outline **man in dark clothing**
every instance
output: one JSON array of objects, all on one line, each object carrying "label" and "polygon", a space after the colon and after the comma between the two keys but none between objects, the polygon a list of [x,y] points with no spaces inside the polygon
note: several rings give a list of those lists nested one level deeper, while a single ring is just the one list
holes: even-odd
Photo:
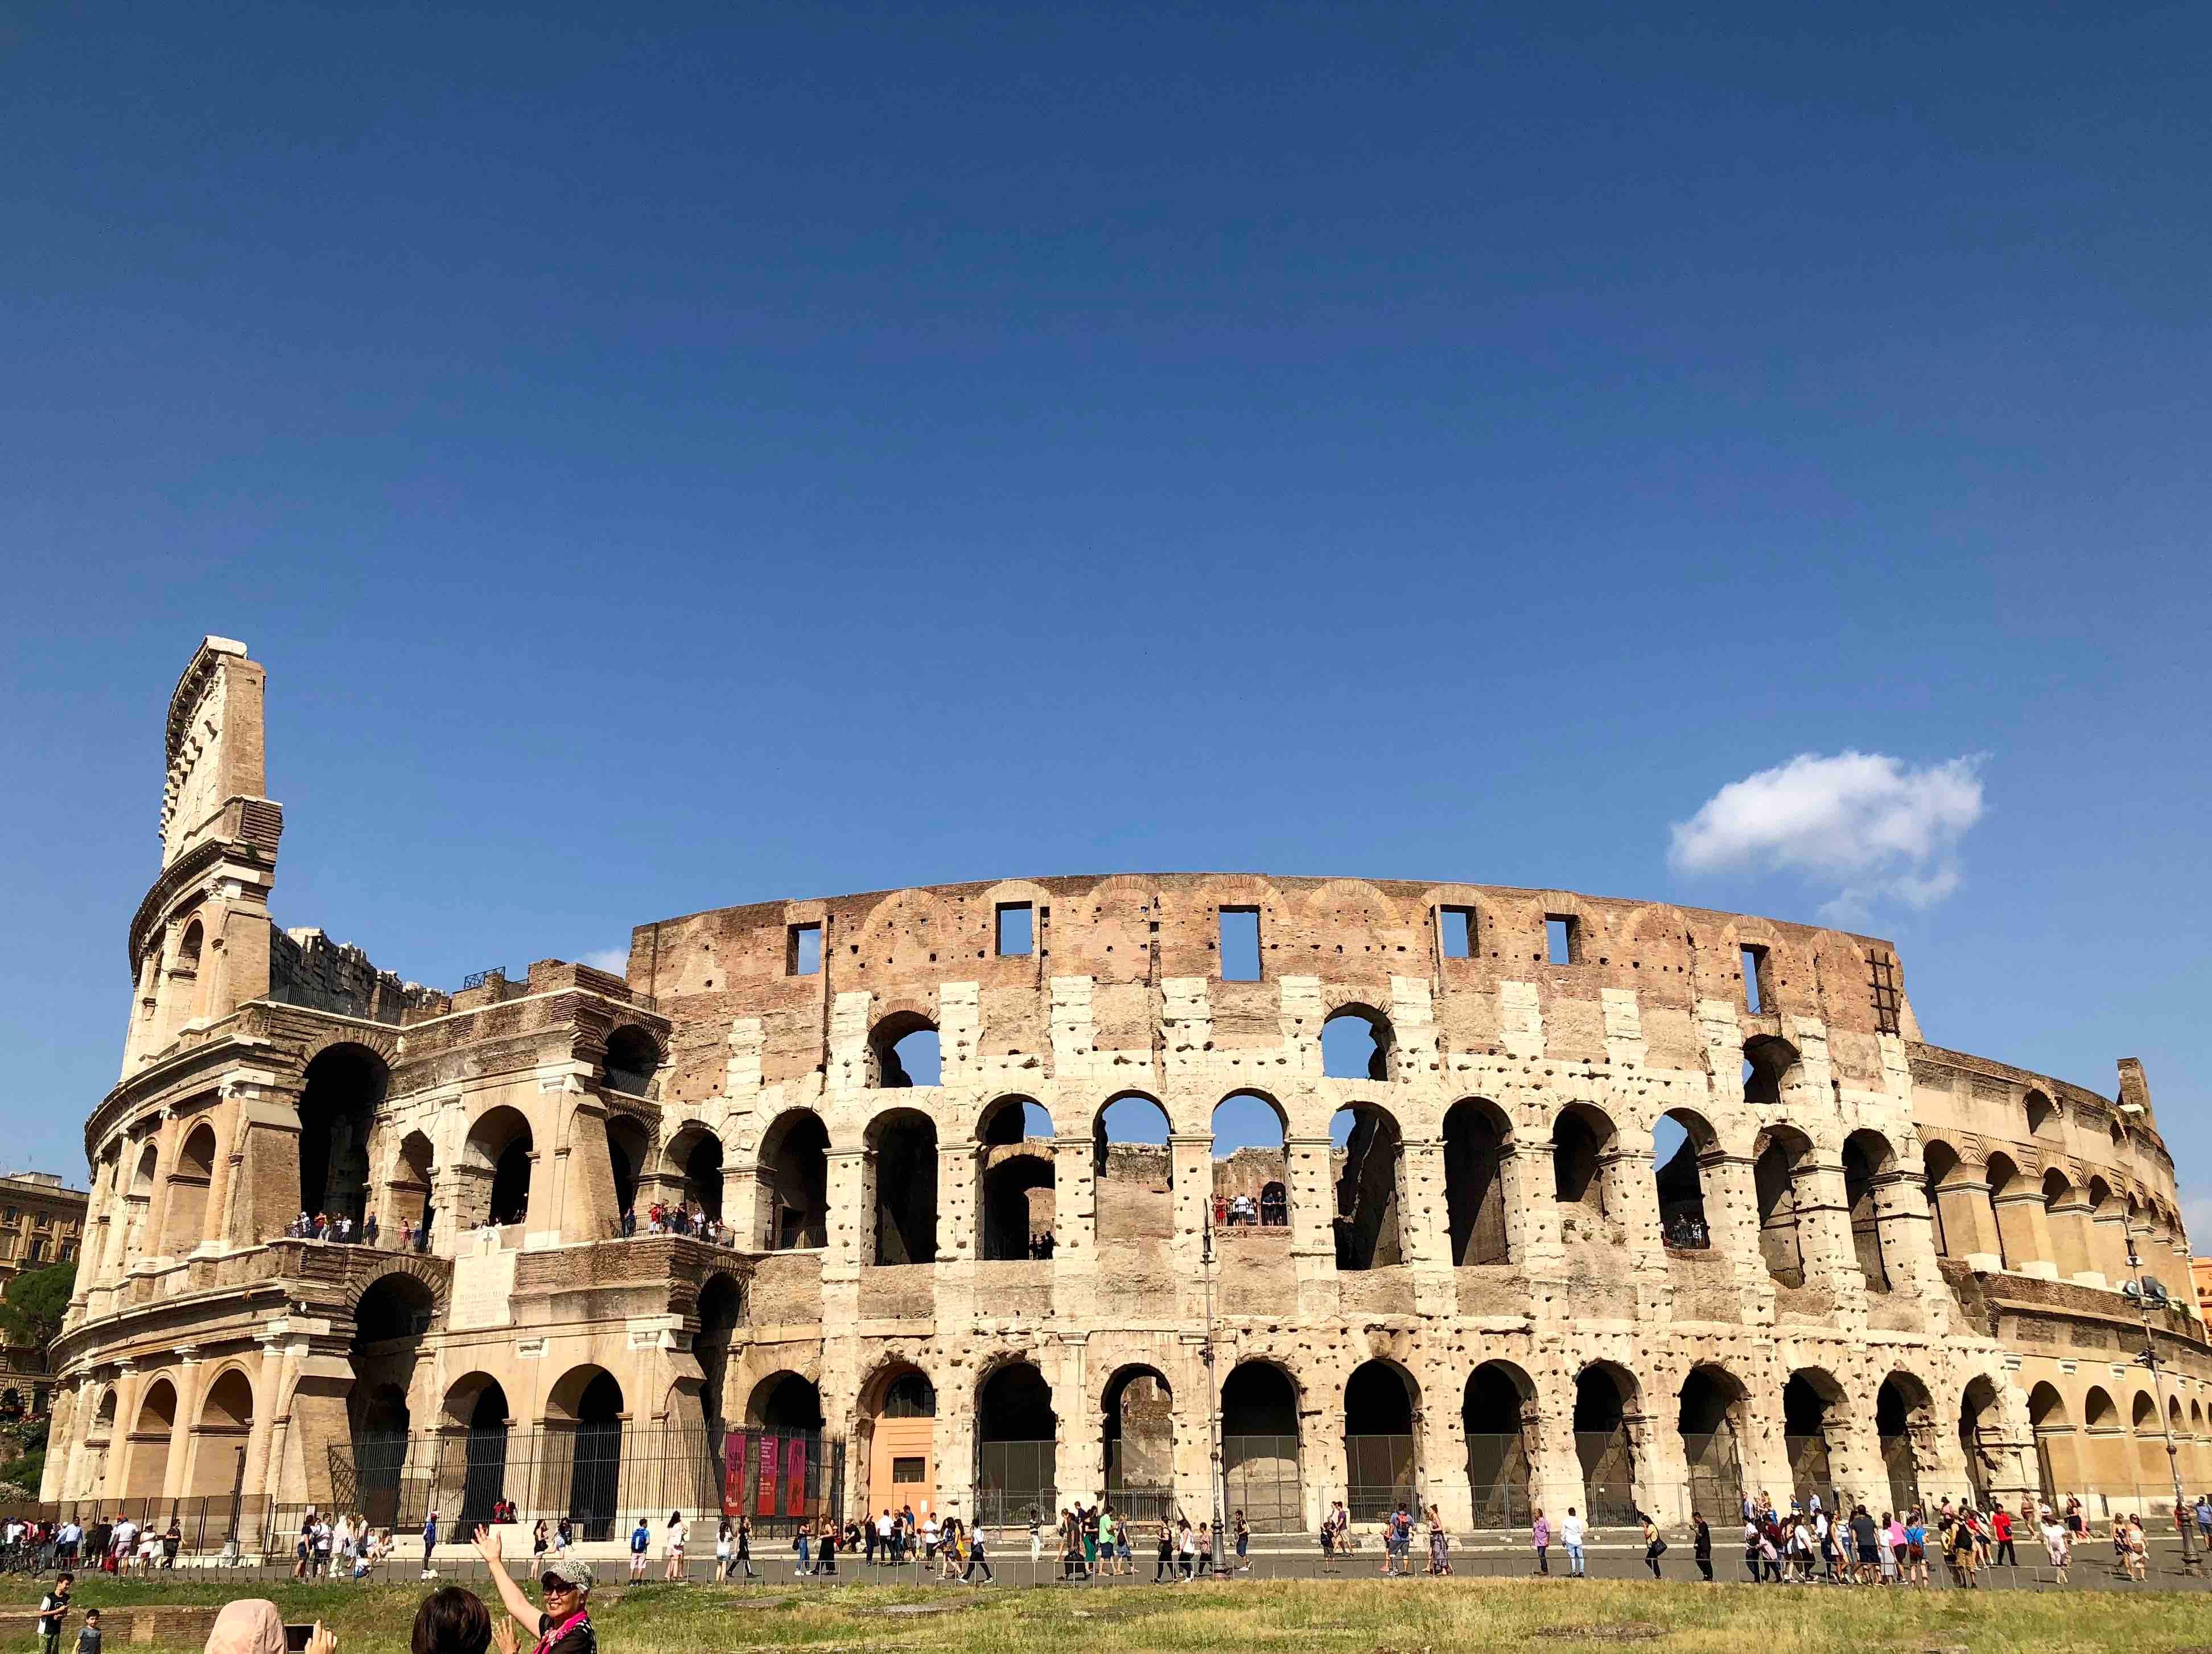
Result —
[{"label": "man in dark clothing", "polygon": [[65,1572],[58,1576],[53,1585],[42,1597],[38,1612],[38,1621],[43,1654],[57,1654],[68,1610],[74,1578],[74,1574]]}]

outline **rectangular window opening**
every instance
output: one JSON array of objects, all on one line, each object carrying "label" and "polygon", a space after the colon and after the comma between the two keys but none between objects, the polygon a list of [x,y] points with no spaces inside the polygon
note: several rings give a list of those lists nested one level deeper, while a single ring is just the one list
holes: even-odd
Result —
[{"label": "rectangular window opening", "polygon": [[1767,975],[1768,949],[1763,946],[1744,945],[1741,949],[1745,1006],[1747,1012],[1753,1015],[1765,1014],[1771,997]]},{"label": "rectangular window opening", "polygon": [[1569,965],[1581,963],[1582,949],[1579,919],[1573,916],[1547,915],[1547,960],[1553,965]]},{"label": "rectangular window opening", "polygon": [[894,1457],[891,1478],[894,1484],[921,1484],[926,1481],[926,1460],[920,1457]]},{"label": "rectangular window opening", "polygon": [[822,927],[818,923],[791,925],[787,930],[787,975],[806,976],[818,973],[821,970],[822,953]]},{"label": "rectangular window opening", "polygon": [[1474,957],[1476,927],[1474,909],[1448,906],[1439,909],[1443,955],[1447,958],[1465,959]]},{"label": "rectangular window opening", "polygon": [[996,951],[1000,957],[1027,956],[1032,954],[1034,946],[1034,917],[1032,906],[1028,903],[999,904],[996,909]]},{"label": "rectangular window opening", "polygon": [[1223,908],[1219,912],[1220,978],[1224,980],[1257,980],[1261,978],[1260,916],[1258,908]]}]

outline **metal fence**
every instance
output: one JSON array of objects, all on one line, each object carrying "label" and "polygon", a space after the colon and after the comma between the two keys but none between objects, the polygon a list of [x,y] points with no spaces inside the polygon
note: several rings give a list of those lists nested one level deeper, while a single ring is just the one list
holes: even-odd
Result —
[{"label": "metal fence", "polygon": [[1381,1521],[1401,1505],[1410,1511],[1417,1508],[1415,1443],[1412,1434],[1348,1434],[1344,1437],[1347,1471],[1346,1507],[1354,1521]]},{"label": "metal fence", "polygon": [[1575,1432],[1577,1457],[1583,1470],[1586,1505],[1583,1515],[1593,1523],[1625,1524],[1635,1520],[1638,1510],[1635,1496],[1635,1469],[1628,1436],[1624,1428],[1605,1432]]},{"label": "metal fence", "polygon": [[1474,1524],[1478,1529],[1518,1527],[1531,1521],[1530,1463],[1525,1438],[1517,1434],[1469,1434],[1467,1438],[1468,1477]]},{"label": "metal fence", "polygon": [[845,1444],[815,1433],[699,1429],[634,1430],[610,1421],[557,1429],[443,1431],[399,1435],[367,1435],[329,1450],[335,1508],[364,1514],[374,1527],[414,1530],[435,1510],[453,1533],[490,1520],[495,1506],[511,1501],[520,1521],[568,1517],[581,1540],[606,1540],[635,1515],[676,1511],[751,1513],[757,1531],[773,1532],[842,1507]]},{"label": "metal fence", "polygon": [[1267,1534],[1303,1531],[1305,1524],[1297,1436],[1239,1436],[1223,1438],[1224,1481],[1229,1509],[1243,1509],[1254,1532]]},{"label": "metal fence", "polygon": [[1033,1506],[1048,1527],[1058,1515],[1055,1442],[1046,1439],[978,1442],[973,1522],[984,1525],[1026,1525]]}]

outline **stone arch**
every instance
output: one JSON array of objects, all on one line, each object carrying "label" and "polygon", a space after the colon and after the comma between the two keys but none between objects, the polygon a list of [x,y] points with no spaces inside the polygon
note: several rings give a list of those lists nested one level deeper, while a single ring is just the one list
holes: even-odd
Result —
[{"label": "stone arch", "polygon": [[387,1094],[390,1074],[387,1060],[374,1045],[356,1039],[327,1042],[307,1063],[296,1110],[301,1127],[298,1150],[301,1210],[362,1221],[366,1215],[370,1174],[368,1148],[374,1119]]},{"label": "stone arch", "polygon": [[2055,1385],[2045,1380],[2034,1384],[2028,1396],[2028,1417],[2035,1444],[2039,1491],[2044,1498],[2055,1505],[2063,1493],[2069,1493],[2081,1485],[2075,1437],[2063,1397]]},{"label": "stone arch", "polygon": [[654,1082],[665,1059],[664,1044],[653,1031],[639,1022],[627,1021],[617,1024],[607,1034],[600,1063],[601,1081],[611,1091],[644,1099],[656,1096]]},{"label": "stone arch", "polygon": [[1220,1390],[1220,1424],[1228,1502],[1231,1510],[1242,1509],[1256,1532],[1295,1532],[1303,1527],[1301,1386],[1294,1372],[1279,1362],[1255,1355],[1240,1360],[1229,1371]]},{"label": "stone arch", "polygon": [[918,1510],[933,1508],[938,1502],[937,1390],[927,1372],[909,1356],[896,1353],[878,1358],[858,1385],[853,1415],[857,1461],[851,1470],[862,1491],[863,1515],[911,1503]]},{"label": "stone arch", "polygon": [[[942,1059],[939,1027],[935,1018],[919,1009],[896,1009],[880,1016],[870,1031],[871,1083],[883,1088],[902,1088],[940,1083]],[[918,1081],[909,1064],[921,1074]]]},{"label": "stone arch", "polygon": [[1470,1096],[1454,1104],[1443,1115],[1443,1154],[1451,1261],[1456,1265],[1506,1263],[1514,1257],[1513,1231],[1517,1226],[1516,1203],[1510,1196],[1509,1163],[1514,1153],[1511,1119],[1493,1101]]},{"label": "stone arch", "polygon": [[1655,1181],[1663,1245],[1673,1251],[1705,1251],[1711,1247],[1711,1211],[1709,1206],[1709,1174],[1716,1172],[1726,1156],[1718,1135],[1705,1114],[1686,1106],[1667,1110],[1654,1127]]},{"label": "stone arch", "polygon": [[[1224,1094],[1212,1110],[1209,1124],[1212,1135],[1212,1198],[1217,1220],[1230,1226],[1284,1227],[1291,1221],[1288,1187],[1288,1112],[1278,1097],[1265,1089],[1241,1087]],[[1231,1140],[1224,1148],[1224,1134]]]},{"label": "stone arch", "polygon": [[786,1109],[771,1122],[762,1137],[757,1157],[760,1203],[757,1231],[767,1250],[799,1250],[827,1246],[829,1133],[821,1116],[808,1108]]},{"label": "stone arch", "polygon": [[[1401,1224],[1403,1138],[1395,1113],[1377,1102],[1362,1100],[1346,1104],[1331,1120],[1331,1135],[1340,1166],[1335,1182],[1336,1212],[1332,1219],[1337,1268],[1346,1272],[1390,1267],[1405,1262]],[[1349,1120],[1340,1137],[1339,1122]]]},{"label": "stone arch", "polygon": [[517,1212],[527,1215],[536,1156],[532,1124],[523,1112],[509,1105],[497,1105],[484,1111],[470,1124],[459,1168],[463,1179],[459,1193],[462,1227],[514,1221]]},{"label": "stone arch", "polygon": [[1901,1368],[1887,1373],[1875,1391],[1875,1430],[1885,1468],[1892,1507],[1900,1517],[1920,1503],[1919,1483],[1923,1469],[1935,1469],[1934,1441],[1937,1426],[1932,1395],[1924,1381]]},{"label": "stone arch", "polygon": [[2029,1088],[2023,1100],[2023,1114],[2028,1132],[2033,1135],[2042,1132],[2046,1126],[2055,1127],[2061,1124],[2059,1112],[2049,1095],[2039,1088]]},{"label": "stone arch", "polygon": [[1559,1203],[1561,1231],[1586,1239],[1607,1238],[1611,1232],[1608,1220],[1616,1223],[1629,1209],[1626,1191],[1615,1187],[1621,1136],[1611,1116],[1594,1103],[1568,1103],[1552,1119],[1552,1198]]},{"label": "stone arch", "polygon": [[2038,1260],[2039,1251],[2028,1207],[2041,1208],[2041,1193],[2009,1154],[2001,1152],[1987,1155],[1984,1174],[1988,1187],[1991,1219],[2003,1268],[2016,1271]]},{"label": "stone arch", "polygon": [[229,1494],[240,1481],[243,1457],[252,1430],[255,1410],[252,1378],[242,1366],[232,1362],[217,1372],[207,1387],[190,1449],[190,1469],[185,1490],[187,1497],[207,1499]]},{"label": "stone arch", "polygon": [[1784,1447],[1789,1461],[1793,1487],[1803,1497],[1817,1492],[1829,1509],[1836,1508],[1830,1426],[1848,1417],[1848,1401],[1842,1384],[1827,1370],[1815,1366],[1793,1370],[1784,1384],[1781,1398]]},{"label": "stone arch", "polygon": [[1632,1373],[1615,1361],[1596,1360],[1586,1363],[1576,1372],[1573,1432],[1583,1487],[1583,1514],[1595,1522],[1626,1521],[1636,1508],[1635,1485],[1638,1475],[1629,1421],[1641,1416],[1641,1387]]},{"label": "stone arch", "polygon": [[1172,1154],[1167,1143],[1176,1129],[1170,1112],[1159,1098],[1144,1090],[1121,1089],[1106,1100],[1093,1115],[1091,1135],[1094,1180],[1095,1236],[1099,1242],[1168,1239],[1174,1233]]},{"label": "stone arch", "polygon": [[1709,1361],[1692,1364],[1678,1390],[1676,1425],[1689,1474],[1691,1506],[1702,1512],[1728,1513],[1739,1508],[1743,1494],[1744,1444],[1750,1426],[1750,1396],[1747,1386],[1722,1364]]},{"label": "stone arch", "polygon": [[616,1210],[608,1215],[607,1233],[621,1233],[623,1215],[634,1215],[641,1194],[650,1192],[652,1186],[645,1182],[653,1154],[653,1133],[645,1120],[621,1107],[609,1109],[604,1122],[604,1140]]},{"label": "stone arch", "polygon": [[1348,999],[1331,1010],[1324,1020],[1321,1037],[1324,1076],[1335,1079],[1387,1082],[1392,1079],[1396,1036],[1388,1013],[1368,1003]]},{"label": "stone arch", "polygon": [[678,1201],[688,1209],[695,1206],[703,1218],[718,1222],[722,1218],[726,1154],[720,1134],[702,1122],[687,1118],[665,1140],[659,1155],[659,1177],[664,1186],[673,1184],[679,1191]]},{"label": "stone arch", "polygon": [[1879,1131],[1863,1128],[1852,1131],[1844,1140],[1841,1159],[1845,1197],[1856,1261],[1869,1293],[1887,1293],[1893,1284],[1890,1253],[1899,1249],[1892,1241],[1893,1220],[1885,1217],[1880,1190],[1894,1174],[1898,1160],[1887,1138]]},{"label": "stone arch", "polygon": [[1474,1522],[1478,1528],[1513,1528],[1530,1518],[1533,1455],[1539,1427],[1537,1387],[1524,1369],[1510,1360],[1493,1359],[1480,1363],[1469,1374],[1462,1397],[1462,1421]]},{"label": "stone arch", "polygon": [[1175,1508],[1176,1430],[1173,1389],[1165,1375],[1149,1363],[1126,1363],[1112,1370],[1101,1391],[1098,1412],[1105,1497],[1119,1515],[1145,1521],[1158,1521],[1172,1514]]},{"label": "stone arch", "polygon": [[979,1371],[975,1391],[975,1522],[1000,1524],[1026,1519],[1032,1509],[1042,1512],[1048,1522],[1057,1506],[1057,1440],[1060,1425],[1050,1384],[1036,1365],[1025,1355],[996,1358]]},{"label": "stone arch", "polygon": [[2136,1497],[2147,1505],[2154,1502],[2157,1491],[2167,1482],[2162,1421],[2155,1401],[2148,1390],[2137,1390],[2131,1403],[2130,1430],[2135,1450],[2135,1479],[2139,1487]]},{"label": "stone arch", "polygon": [[815,1380],[787,1367],[769,1373],[756,1381],[748,1396],[745,1417],[748,1427],[789,1434],[818,1433],[824,1427],[824,1415],[820,1390]]},{"label": "stone arch", "polygon": [[[577,1520],[580,1536],[587,1542],[605,1541],[614,1532],[621,1505],[623,1425],[629,1416],[620,1381],[605,1368],[587,1362],[568,1369],[553,1385],[547,1395],[545,1431],[547,1441],[565,1446],[568,1468],[563,1509]],[[551,1487],[541,1487],[540,1500],[561,1500],[563,1492],[557,1481]],[[559,1451],[550,1469],[557,1475]]]},{"label": "stone arch", "polygon": [[182,1257],[194,1251],[205,1238],[210,1194],[220,1145],[212,1123],[204,1119],[192,1125],[185,1136],[169,1172],[161,1253],[172,1257]]},{"label": "stone arch", "polygon": [[1799,1176],[1809,1168],[1813,1146],[1810,1138],[1795,1127],[1776,1123],[1761,1130],[1753,1167],[1753,1182],[1759,1212],[1760,1251],[1771,1276],[1785,1285],[1796,1287],[1804,1284],[1803,1237],[1800,1219]]},{"label": "stone arch", "polygon": [[407,1132],[399,1140],[385,1191],[380,1221],[380,1229],[390,1243],[398,1243],[408,1225],[424,1231],[431,1221],[430,1199],[434,1186],[436,1153],[428,1135],[418,1130]]},{"label": "stone arch", "polygon": [[938,1255],[938,1140],[936,1121],[927,1113],[913,1108],[896,1108],[879,1112],[868,1124],[864,1136],[872,1245],[866,1261],[878,1266],[934,1263]]},{"label": "stone arch", "polygon": [[127,1439],[124,1495],[126,1500],[154,1501],[164,1494],[178,1413],[178,1395],[173,1381],[165,1373],[152,1378],[140,1399],[134,1423]]},{"label": "stone arch", "polygon": [[1403,1365],[1387,1357],[1376,1355],[1359,1364],[1348,1377],[1343,1390],[1342,1427],[1347,1475],[1346,1504],[1354,1520],[1380,1521],[1401,1506],[1411,1512],[1419,1510],[1420,1394],[1418,1380]]},{"label": "stone arch", "polygon": [[1802,1060],[1798,1049],[1788,1040],[1777,1036],[1761,1034],[1747,1039],[1741,1049],[1744,1064],[1743,1086],[1746,1102],[1755,1108],[1779,1107],[1784,1094],[1796,1081]]},{"label": "stone arch", "polygon": [[2001,1381],[1984,1372],[1970,1376],[1961,1390],[1957,1426],[1959,1445],[1966,1465],[1972,1500],[1978,1508],[1988,1507],[1994,1477],[1998,1467],[1996,1432],[2000,1424]]}]

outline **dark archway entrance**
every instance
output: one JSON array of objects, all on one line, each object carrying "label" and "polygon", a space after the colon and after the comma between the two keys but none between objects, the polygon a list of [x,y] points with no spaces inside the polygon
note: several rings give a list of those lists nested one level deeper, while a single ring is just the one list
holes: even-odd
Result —
[{"label": "dark archway entrance", "polygon": [[1483,1363],[1470,1376],[1463,1401],[1462,1419],[1474,1521],[1478,1527],[1516,1528],[1531,1519],[1529,1438],[1534,1421],[1534,1389],[1523,1372],[1505,1362]]},{"label": "dark archway entrance", "polygon": [[360,1220],[365,1217],[369,1173],[368,1142],[372,1120],[385,1095],[387,1074],[383,1060],[365,1047],[349,1044],[331,1046],[309,1063],[298,1107],[301,1129],[299,1145],[301,1210]]},{"label": "dark archway entrance", "polygon": [[1152,1368],[1133,1366],[1116,1373],[1103,1395],[1102,1427],[1106,1498],[1119,1514],[1147,1522],[1171,1518],[1175,1511],[1174,1466],[1175,1435],[1171,1391],[1165,1378]]},{"label": "dark archway entrance", "polygon": [[1577,1377],[1573,1427],[1586,1500],[1584,1513],[1592,1522],[1618,1524],[1632,1520],[1636,1510],[1634,1487],[1636,1465],[1626,1416],[1633,1390],[1626,1376],[1605,1363],[1585,1367]]},{"label": "dark archway entrance", "polygon": [[1344,1438],[1347,1470],[1346,1505],[1353,1519],[1372,1521],[1387,1518],[1401,1504],[1411,1511],[1418,1506],[1418,1448],[1415,1427],[1416,1397],[1411,1378],[1392,1363],[1380,1360],[1365,1362],[1353,1372],[1345,1389]]},{"label": "dark archway entrance", "polygon": [[978,1392],[976,1419],[977,1466],[975,1523],[1026,1524],[1034,1509],[1048,1524],[1057,1510],[1056,1440],[1058,1424],[1050,1387],[1035,1366],[1020,1360],[996,1369],[984,1382]]},{"label": "dark archway entrance", "polygon": [[1232,1510],[1242,1508],[1255,1532],[1299,1531],[1304,1521],[1301,1483],[1301,1430],[1297,1392],[1287,1373],[1269,1363],[1249,1360],[1232,1369],[1222,1388],[1221,1425],[1228,1506]]}]

